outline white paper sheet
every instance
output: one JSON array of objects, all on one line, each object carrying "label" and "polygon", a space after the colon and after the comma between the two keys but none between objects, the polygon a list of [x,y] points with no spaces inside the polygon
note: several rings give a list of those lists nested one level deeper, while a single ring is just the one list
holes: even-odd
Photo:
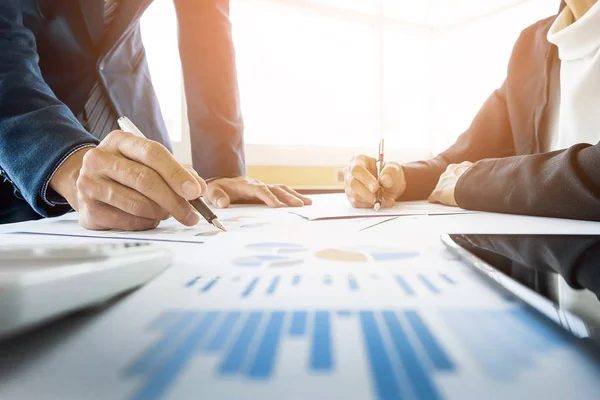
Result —
[{"label": "white paper sheet", "polygon": [[156,229],[141,232],[109,231],[93,231],[82,228],[78,223],[77,214],[73,213],[60,217],[17,224],[13,224],[4,232],[38,233],[36,234],[115,239],[149,240],[168,242],[206,243],[214,240],[219,236],[237,233],[252,235],[263,232],[268,232],[275,237],[290,232],[307,230],[318,231],[339,231],[354,232],[363,230],[393,218],[392,216],[380,216],[376,219],[370,218],[359,218],[351,220],[342,220],[323,223],[313,223],[296,215],[285,212],[284,209],[270,209],[259,206],[236,206],[231,208],[216,211],[220,221],[225,225],[228,231],[224,232],[202,220],[196,226],[187,227],[172,218],[162,222]]},{"label": "white paper sheet", "polygon": [[352,207],[344,194],[313,195],[313,204],[302,208],[290,209],[287,211],[303,217],[309,220],[320,220],[364,217],[398,216],[413,215],[433,215],[456,214],[468,214],[477,212],[462,209],[457,207],[452,207],[439,204],[433,204],[426,201],[398,202],[393,208],[383,208],[378,211],[371,209],[361,209]]}]

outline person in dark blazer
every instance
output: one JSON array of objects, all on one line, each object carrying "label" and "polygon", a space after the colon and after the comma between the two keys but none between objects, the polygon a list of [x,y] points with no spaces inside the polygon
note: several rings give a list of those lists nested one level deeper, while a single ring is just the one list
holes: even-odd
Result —
[{"label": "person in dark blazer", "polygon": [[[198,222],[199,217],[185,200],[202,195],[215,206],[226,207],[233,201],[260,200],[273,207],[306,205],[311,201],[283,185],[266,185],[245,177],[242,126],[229,14],[228,0],[174,0],[177,12],[180,50],[190,126],[194,171],[185,170],[170,154],[171,145],[152,84],[140,32],[140,17],[153,0],[1,0],[0,5],[0,224],[63,214],[73,208],[79,212],[81,225],[91,229],[146,229],[154,227],[163,219],[171,215],[189,226]],[[120,115],[127,115],[150,140],[139,138],[117,129],[116,120]]]},{"label": "person in dark blazer", "polygon": [[[593,0],[570,0],[561,3],[558,15],[537,22],[523,31],[514,46],[505,83],[487,99],[469,127],[452,146],[433,159],[402,164],[392,162],[386,164],[380,181],[385,193],[384,206],[392,206],[395,201],[428,199],[432,201],[474,210],[600,221],[600,94],[600,4]],[[351,161],[346,174],[346,192],[351,203],[357,207],[372,207],[379,186],[376,177],[375,159],[358,155]]]}]

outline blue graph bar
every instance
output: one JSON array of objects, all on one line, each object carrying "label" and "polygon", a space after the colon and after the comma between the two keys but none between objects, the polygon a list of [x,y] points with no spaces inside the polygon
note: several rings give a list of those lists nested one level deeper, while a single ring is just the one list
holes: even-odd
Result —
[{"label": "blue graph bar", "polygon": [[331,276],[328,275],[323,278],[323,283],[328,286],[332,285],[333,281]]},{"label": "blue graph bar", "polygon": [[398,275],[395,276],[397,282],[403,290],[407,295],[415,295],[415,293],[411,286],[410,286],[402,276]]},{"label": "blue graph bar", "polygon": [[348,282],[350,290],[355,291],[357,291],[359,288],[357,282],[355,278],[351,276],[348,277]]},{"label": "blue graph bar", "polygon": [[219,280],[219,277],[216,277],[207,284],[201,289],[201,292],[206,292],[212,288]]},{"label": "blue graph bar", "polygon": [[271,312],[271,315],[264,332],[262,339],[260,343],[253,363],[248,372],[248,377],[255,379],[265,379],[271,376],[273,371],[274,363],[279,345],[281,336],[281,332],[285,314],[280,311]]},{"label": "blue graph bar", "polygon": [[445,280],[448,283],[454,285],[456,284],[456,280],[455,282],[451,277],[444,273],[441,273],[440,275],[444,281]]},{"label": "blue graph bar", "polygon": [[498,317],[506,312],[499,313],[495,311],[475,311],[471,311],[473,317],[476,318],[481,334],[489,340],[496,343],[496,347],[502,349],[506,354],[507,358],[512,359],[522,367],[529,366],[533,366],[532,360],[528,355],[531,350],[527,341],[520,340],[518,335],[511,334],[509,335],[506,334],[507,322],[510,327],[511,322]]},{"label": "blue graph bar", "polygon": [[292,284],[294,286],[298,286],[300,284],[301,280],[301,276],[297,275],[293,277]]},{"label": "blue graph bar", "polygon": [[220,351],[223,349],[232,332],[241,316],[241,312],[235,311],[229,313],[223,321],[211,340],[207,344],[204,349],[207,352],[212,353]]},{"label": "blue graph bar", "polygon": [[252,292],[258,283],[259,279],[260,278],[254,278],[242,294],[242,297],[248,297]]},{"label": "blue graph bar", "polygon": [[242,364],[246,356],[262,317],[262,312],[251,312],[242,329],[232,347],[224,360],[218,368],[219,373],[223,375],[232,375],[238,373],[242,368]]},{"label": "blue graph bar", "polygon": [[274,277],[270,285],[267,290],[267,295],[272,295],[275,291],[281,278],[278,276],[275,277]]},{"label": "blue graph bar", "polygon": [[441,292],[440,291],[428,278],[421,274],[419,274],[418,277],[424,285],[425,286],[433,293],[435,294],[439,294]]},{"label": "blue graph bar", "polygon": [[379,398],[388,400],[401,399],[400,389],[390,360],[384,342],[373,313],[369,311],[361,311],[359,315],[365,340],[365,343],[371,369],[371,373],[375,388]]},{"label": "blue graph bar", "polygon": [[[333,374],[337,368],[334,352],[333,323],[351,318],[358,322],[362,343],[355,346],[357,352],[365,351],[374,397],[385,399],[418,398],[435,399],[443,397],[434,377],[437,372],[454,372],[456,367],[419,314],[413,310],[356,311],[342,308],[335,310],[296,310],[292,312],[274,311],[186,312],[182,311],[168,312],[155,320],[150,329],[160,328],[160,337],[124,372],[126,377],[142,376],[144,380],[132,398],[138,400],[168,398],[170,388],[194,356],[218,358],[214,373],[220,379],[233,377],[259,381],[267,381],[276,377],[279,354],[285,347],[282,342],[287,338],[302,339],[310,348],[306,355],[307,373],[313,375]],[[501,381],[514,376],[519,368],[509,362],[517,360],[508,348],[510,340],[501,341],[475,324],[467,325],[464,321],[483,320],[483,316],[469,310],[442,312],[451,329],[460,329],[459,335],[485,373]],[[521,324],[514,315],[501,311],[512,321],[510,325]],[[520,357],[517,362],[527,366],[528,357]],[[503,375],[497,375],[503,370],[511,370]],[[492,328],[502,331],[497,325]],[[502,320],[496,322],[501,326]]]},{"label": "blue graph bar", "polygon": [[415,398],[429,399],[433,400],[442,398],[440,394],[437,390],[428,373],[423,366],[411,344],[410,340],[405,331],[402,327],[395,313],[391,311],[383,311],[383,318],[388,328],[390,335],[398,356],[402,364],[404,372],[408,380],[400,386],[411,387]]},{"label": "blue graph bar", "polygon": [[183,332],[202,314],[197,312],[184,312],[180,313],[174,312],[163,315],[170,315],[175,318],[171,318],[171,324],[167,326],[161,339],[152,345],[149,350],[124,372],[129,376],[147,372],[153,369],[163,361],[181,337]]},{"label": "blue graph bar", "polygon": [[161,365],[156,373],[146,383],[132,398],[138,400],[152,400],[161,398],[180,371],[186,366],[204,335],[210,328],[213,322],[218,316],[218,312],[208,312],[205,316],[193,329],[179,345],[173,354]]},{"label": "blue graph bar", "polygon": [[511,381],[515,378],[520,366],[519,363],[515,363],[511,362],[511,358],[507,353],[505,347],[501,347],[484,336],[481,326],[476,320],[477,315],[471,311],[465,310],[451,310],[444,313],[445,318],[449,325],[457,334],[466,345],[468,350],[479,364],[484,373],[493,379],[504,382]]},{"label": "blue graph bar", "polygon": [[414,311],[406,311],[404,314],[419,340],[423,346],[428,356],[437,370],[444,371],[453,371],[456,367],[442,348],[418,313]]},{"label": "blue graph bar", "polygon": [[313,335],[312,340],[311,360],[310,365],[311,369],[317,371],[328,371],[333,368],[332,351],[332,343],[330,321],[330,316],[328,311],[317,311],[315,314]]},{"label": "blue graph bar", "polygon": [[304,311],[295,311],[292,316],[292,319],[289,334],[292,336],[302,336],[306,334],[306,330],[307,320],[308,313]]},{"label": "blue graph bar", "polygon": [[190,287],[194,285],[194,284],[202,277],[198,276],[186,283],[185,287]]}]

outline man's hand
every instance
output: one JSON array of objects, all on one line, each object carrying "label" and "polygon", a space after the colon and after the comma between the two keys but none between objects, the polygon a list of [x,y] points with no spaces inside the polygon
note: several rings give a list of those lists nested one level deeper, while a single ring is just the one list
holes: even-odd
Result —
[{"label": "man's hand", "polygon": [[436,187],[429,197],[428,201],[433,203],[436,202],[451,206],[457,206],[457,203],[455,199],[455,188],[459,178],[474,164],[470,162],[466,161],[460,164],[452,164],[448,166],[445,172],[441,175]]},{"label": "man's hand", "polygon": [[57,170],[50,183],[51,187],[66,199],[79,214],[79,221],[82,226],[88,229],[100,230],[104,229],[143,230],[155,228],[163,220],[172,216],[185,225],[192,226],[199,222],[200,216],[187,201],[197,198],[205,192],[206,184],[198,175],[187,170],[177,162],[167,149],[157,142],[137,137],[130,133],[119,131],[112,131],[96,148],[80,150],[67,159],[65,163]]},{"label": "man's hand", "polygon": [[243,177],[235,178],[220,178],[209,182],[207,191],[204,197],[210,204],[220,208],[226,208],[231,204],[237,202],[262,202],[269,206],[274,208],[285,207],[299,207],[312,204],[312,200],[302,195],[290,188],[284,185],[267,185],[259,181]]},{"label": "man's hand", "polygon": [[353,207],[360,208],[373,208],[380,182],[383,189],[383,200],[382,207],[390,207],[394,206],[396,199],[406,190],[406,183],[402,167],[398,163],[392,162],[385,163],[380,180],[378,183],[376,160],[367,156],[361,155],[353,158],[350,164],[345,170],[345,191],[348,198]]}]

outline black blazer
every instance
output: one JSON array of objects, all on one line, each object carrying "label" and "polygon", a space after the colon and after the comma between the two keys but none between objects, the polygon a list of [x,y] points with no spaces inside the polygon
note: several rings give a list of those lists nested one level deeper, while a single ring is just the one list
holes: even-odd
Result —
[{"label": "black blazer", "polygon": [[[455,190],[455,196],[459,206],[468,209],[497,212],[600,221],[600,145],[578,144],[564,150],[540,154],[540,141],[546,134],[545,116],[550,80],[558,78],[559,74],[552,73],[552,69],[560,67],[557,48],[546,40],[547,34],[556,16],[538,22],[523,31],[515,45],[509,64],[507,77],[503,85],[491,95],[477,114],[468,130],[462,134],[452,146],[432,160],[403,164],[408,186],[400,200],[426,199],[434,188],[440,176],[449,164],[470,161],[476,163],[459,180]],[[600,92],[598,98],[598,108],[600,113]]]}]

